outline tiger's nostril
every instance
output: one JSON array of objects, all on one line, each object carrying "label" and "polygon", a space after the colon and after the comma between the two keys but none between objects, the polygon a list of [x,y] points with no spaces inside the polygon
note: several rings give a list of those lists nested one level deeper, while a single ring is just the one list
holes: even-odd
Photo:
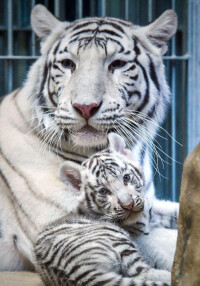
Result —
[{"label": "tiger's nostril", "polygon": [[128,210],[132,210],[134,206],[134,202],[133,200],[130,204],[126,205],[121,205],[122,207],[123,208]]},{"label": "tiger's nostril", "polygon": [[89,118],[97,112],[101,104],[96,103],[88,104],[90,105],[83,104],[83,105],[76,103],[74,103],[73,106],[77,112],[79,112],[83,117],[88,119]]}]

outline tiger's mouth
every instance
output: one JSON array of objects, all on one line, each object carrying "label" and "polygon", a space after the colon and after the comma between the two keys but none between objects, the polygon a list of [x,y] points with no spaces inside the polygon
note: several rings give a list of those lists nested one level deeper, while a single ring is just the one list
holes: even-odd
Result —
[{"label": "tiger's mouth", "polygon": [[106,145],[107,143],[107,134],[104,132],[100,130],[98,130],[88,125],[86,125],[77,131],[72,133],[71,136],[72,141],[76,144],[84,147],[92,147],[102,145]]},{"label": "tiger's mouth", "polygon": [[115,214],[114,217],[115,217],[115,221],[118,221],[123,223],[123,225],[131,225],[138,221],[138,220],[141,216],[143,212],[143,207],[139,208],[141,209],[135,210],[128,210],[124,211],[119,214]]},{"label": "tiger's mouth", "polygon": [[96,129],[89,125],[87,125],[85,126],[78,131],[77,133],[80,133],[82,135],[93,135],[101,133],[100,131]]},{"label": "tiger's mouth", "polygon": [[113,221],[121,222],[124,225],[131,225],[138,221],[138,220],[141,216],[143,212],[143,208],[141,205],[141,208],[136,210],[132,209],[133,210],[126,210],[122,209],[117,212],[118,213],[114,212],[112,215],[113,219]]}]

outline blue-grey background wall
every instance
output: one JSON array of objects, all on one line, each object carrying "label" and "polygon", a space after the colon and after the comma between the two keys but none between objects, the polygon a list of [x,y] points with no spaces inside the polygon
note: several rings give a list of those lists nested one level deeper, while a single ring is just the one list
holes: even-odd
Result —
[{"label": "blue-grey background wall", "polygon": [[178,15],[179,22],[177,34],[169,44],[169,48],[167,53],[164,58],[166,69],[166,75],[172,91],[171,103],[166,120],[162,126],[166,131],[161,130],[157,139],[158,143],[156,143],[159,152],[164,162],[159,161],[159,166],[160,176],[155,170],[155,182],[160,198],[166,198],[178,201],[179,195],[182,167],[183,161],[187,154],[194,146],[198,141],[200,137],[199,102],[200,80],[198,79],[200,52],[200,48],[198,44],[200,41],[200,34],[197,27],[200,27],[200,0],[85,0],[1,0],[0,20],[0,95],[3,95],[20,86],[26,77],[27,71],[29,67],[39,55],[39,40],[33,33],[30,26],[30,13],[33,6],[39,3],[43,4],[55,15],[62,20],[66,20],[71,21],[80,17],[93,16],[110,16],[123,18],[131,21],[136,24],[144,25],[150,22],[156,18],[167,9],[174,9]]}]

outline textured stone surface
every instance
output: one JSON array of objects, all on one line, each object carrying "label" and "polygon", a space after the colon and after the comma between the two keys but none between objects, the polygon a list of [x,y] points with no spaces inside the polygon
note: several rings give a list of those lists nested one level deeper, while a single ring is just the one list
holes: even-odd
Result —
[{"label": "textured stone surface", "polygon": [[21,271],[23,272],[0,272],[0,286],[43,286],[43,284],[38,275],[38,274],[31,272],[25,272]]},{"label": "textured stone surface", "polygon": [[186,159],[184,164],[181,188],[180,203],[180,208],[178,232],[178,237],[177,246],[174,263],[172,274],[172,286],[200,286],[200,143],[194,150]]}]

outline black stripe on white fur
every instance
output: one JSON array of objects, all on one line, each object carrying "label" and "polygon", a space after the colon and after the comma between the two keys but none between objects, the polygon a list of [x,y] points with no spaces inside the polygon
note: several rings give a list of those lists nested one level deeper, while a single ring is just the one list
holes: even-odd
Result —
[{"label": "black stripe on white fur", "polygon": [[129,238],[127,233],[115,225],[106,222],[102,223],[84,218],[76,217],[72,216],[58,221],[44,230],[39,236],[35,246],[35,256],[37,263],[36,269],[39,273],[45,285],[71,285],[75,286],[81,285],[100,286],[107,285],[112,286],[116,285],[127,286],[166,286],[170,285],[170,273],[166,271],[151,269],[143,262],[136,248]]}]

